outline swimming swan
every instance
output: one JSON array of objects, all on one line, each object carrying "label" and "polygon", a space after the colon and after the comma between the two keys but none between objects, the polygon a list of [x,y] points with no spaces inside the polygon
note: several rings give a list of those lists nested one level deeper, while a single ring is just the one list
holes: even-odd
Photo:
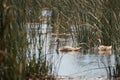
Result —
[{"label": "swimming swan", "polygon": [[112,50],[112,46],[109,46],[101,45],[101,39],[98,39],[98,50],[101,51],[107,51]]},{"label": "swimming swan", "polygon": [[81,47],[77,47],[65,46],[59,48],[59,46],[60,40],[58,39],[56,39],[57,45],[57,50],[56,48],[57,51],[66,52],[74,51],[78,51],[82,48]]}]

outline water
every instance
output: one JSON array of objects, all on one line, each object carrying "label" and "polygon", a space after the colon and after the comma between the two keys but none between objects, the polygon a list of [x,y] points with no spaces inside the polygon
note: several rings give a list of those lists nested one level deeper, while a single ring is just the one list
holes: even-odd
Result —
[{"label": "water", "polygon": [[[43,53],[47,55],[48,62],[49,60],[53,65],[53,72],[57,78],[64,80],[107,80],[107,67],[109,66],[114,67],[115,62],[114,60],[114,56],[113,54],[109,55],[104,55],[96,53],[91,53],[75,52],[59,52],[59,54],[57,54],[56,49],[56,45],[57,45],[55,41],[58,36],[52,36],[51,33],[51,28],[48,29],[50,30],[46,30],[49,26],[44,25],[41,29],[44,29],[40,31],[42,32],[40,33],[48,33],[46,34],[42,34],[40,38],[38,34],[36,35],[37,41],[35,42],[38,42],[39,38],[43,41],[44,41],[42,50],[42,54]],[[60,38],[61,42],[60,46],[68,45],[69,46],[76,46],[77,44],[72,39],[70,36],[68,37],[65,36]],[[36,55],[38,52],[37,48],[39,47],[39,43],[36,47]]]},{"label": "water", "polygon": [[73,52],[69,53],[56,55],[54,55],[54,62],[56,67],[57,65],[56,69],[56,73],[60,76],[66,78],[74,78],[72,79],[76,78],[75,80],[87,80],[89,79],[94,80],[98,79],[96,80],[102,80],[100,79],[105,80],[107,78],[105,66],[106,67],[108,66],[108,61],[109,63],[109,64],[113,64],[115,62],[109,62],[110,60],[114,59],[114,55],[108,56],[111,57],[107,60],[106,61],[106,56],[102,57],[101,55],[95,54],[85,54]]}]

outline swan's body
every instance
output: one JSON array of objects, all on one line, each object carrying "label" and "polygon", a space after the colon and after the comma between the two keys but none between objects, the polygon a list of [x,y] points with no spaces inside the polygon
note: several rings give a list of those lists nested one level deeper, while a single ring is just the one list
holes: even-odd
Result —
[{"label": "swan's body", "polygon": [[101,41],[102,40],[98,39],[98,50],[101,51],[112,51],[112,46],[109,46],[101,45]]},{"label": "swan's body", "polygon": [[59,48],[59,39],[56,40],[57,44],[57,49],[55,50],[65,52],[74,51],[78,51],[82,48],[78,47],[65,46]]},{"label": "swan's body", "polygon": [[65,52],[70,51],[79,51],[81,49],[77,47],[76,48],[69,46],[65,46],[61,47],[57,50]]},{"label": "swan's body", "polygon": [[103,51],[105,51],[112,50],[112,46],[108,46],[100,45],[98,48],[98,50]]}]

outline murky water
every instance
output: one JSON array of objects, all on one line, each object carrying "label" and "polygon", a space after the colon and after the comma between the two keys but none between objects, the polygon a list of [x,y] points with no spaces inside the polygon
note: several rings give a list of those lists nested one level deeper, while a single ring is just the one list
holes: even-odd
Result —
[{"label": "murky water", "polygon": [[[38,41],[40,37],[44,42],[43,45],[42,53],[47,54],[47,56],[48,60],[53,63],[53,72],[59,79],[64,80],[107,80],[107,67],[109,66],[113,66],[113,68],[115,63],[114,59],[114,55],[113,54],[109,55],[101,55],[97,53],[91,53],[75,52],[59,52],[59,54],[57,54],[56,49],[56,45],[57,45],[55,41],[58,37],[56,34],[55,36],[51,35],[51,31],[49,31],[50,29],[49,27],[48,33],[47,31],[47,27],[49,26],[43,25],[41,29],[43,29],[42,32],[42,33],[46,33],[48,34],[42,34],[42,36],[41,37],[36,36]],[[62,37],[60,38],[61,42],[60,46],[68,45],[69,46],[76,46],[76,44],[70,36],[66,36],[68,37]],[[37,53],[38,53],[37,49],[36,52]],[[39,46],[38,44],[37,46]]]}]

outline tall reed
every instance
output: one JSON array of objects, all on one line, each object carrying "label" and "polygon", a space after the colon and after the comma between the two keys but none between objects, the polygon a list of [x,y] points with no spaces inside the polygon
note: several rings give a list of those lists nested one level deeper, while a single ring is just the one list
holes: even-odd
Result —
[{"label": "tall reed", "polygon": [[[29,0],[1,0],[0,3],[0,52],[1,50],[0,55],[0,80],[23,80],[32,76],[34,77],[38,76],[38,78],[46,79],[44,78],[51,73],[51,64],[48,64],[46,57],[47,56],[41,56],[43,55],[41,52],[42,47],[42,43],[40,42],[39,43],[40,46],[37,48],[39,56],[38,56],[37,60],[36,57],[35,58],[37,52],[34,50],[36,47],[37,43],[32,43],[33,47],[33,52],[31,53],[29,49],[31,49],[30,46],[31,43],[28,40],[28,34],[30,37],[31,41],[35,42],[36,38],[36,34],[35,36],[36,30],[33,30],[33,28],[28,28],[33,31],[32,34],[32,38],[27,32],[26,23],[32,23],[39,22],[40,11],[41,11],[43,7],[40,3],[39,5],[40,2],[36,0],[35,1],[33,0],[27,1]],[[41,29],[39,28],[37,29],[39,29],[38,31]],[[41,36],[40,34],[39,36]],[[40,37],[39,40],[40,41]]]}]

